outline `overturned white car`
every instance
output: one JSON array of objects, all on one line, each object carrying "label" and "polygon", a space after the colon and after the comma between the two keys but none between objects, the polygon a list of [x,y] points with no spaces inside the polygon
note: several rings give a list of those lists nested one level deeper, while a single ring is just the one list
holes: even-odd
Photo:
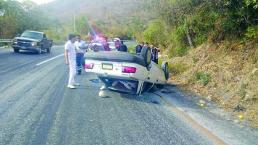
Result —
[{"label": "overturned white car", "polygon": [[147,48],[143,48],[141,54],[132,54],[124,52],[105,51],[101,52],[90,52],[85,54],[85,71],[97,74],[100,80],[105,84],[105,88],[116,91],[134,94],[141,94],[142,92],[150,90],[154,85],[161,87],[166,84],[169,77],[168,63],[164,61],[161,67],[151,61],[151,51]]}]

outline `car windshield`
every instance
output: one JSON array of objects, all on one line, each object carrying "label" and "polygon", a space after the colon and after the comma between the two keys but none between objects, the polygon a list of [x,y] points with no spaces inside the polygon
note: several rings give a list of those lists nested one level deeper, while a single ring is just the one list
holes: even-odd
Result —
[{"label": "car windshield", "polygon": [[25,32],[20,36],[23,37],[35,39],[42,39],[43,37],[44,36],[40,33],[28,31]]}]

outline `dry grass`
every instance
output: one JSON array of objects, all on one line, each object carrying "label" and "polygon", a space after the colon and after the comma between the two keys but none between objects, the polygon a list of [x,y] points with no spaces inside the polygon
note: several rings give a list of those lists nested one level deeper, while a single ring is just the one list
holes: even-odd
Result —
[{"label": "dry grass", "polygon": [[[181,73],[176,75],[177,76],[172,76],[171,81],[192,91],[204,97],[210,96],[212,101],[216,102],[221,107],[229,111],[233,111],[237,118],[240,113],[242,118],[250,122],[251,126],[258,128],[258,69],[256,72],[258,61],[258,43],[253,43],[245,44],[247,45],[234,43],[234,45],[230,44],[220,43],[222,44],[206,44],[194,49],[190,50],[187,55],[179,58],[175,58],[171,59],[170,64],[183,64],[188,68]],[[208,74],[209,78],[208,82],[200,83],[200,80],[196,79],[196,74],[199,73],[199,78],[202,78],[202,75]]]}]

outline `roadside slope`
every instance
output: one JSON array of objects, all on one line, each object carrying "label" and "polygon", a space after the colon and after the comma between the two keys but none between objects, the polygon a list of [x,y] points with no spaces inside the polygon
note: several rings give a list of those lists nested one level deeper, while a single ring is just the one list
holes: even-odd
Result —
[{"label": "roadside slope", "polygon": [[232,113],[237,122],[241,121],[256,128],[258,127],[258,77],[258,45],[257,40],[245,44],[237,43],[204,44],[194,49],[189,50],[188,55],[181,57],[177,57],[170,60],[170,65],[173,76],[170,81],[180,86],[184,89],[189,90],[203,97],[207,101],[212,101],[217,103],[221,107]]}]

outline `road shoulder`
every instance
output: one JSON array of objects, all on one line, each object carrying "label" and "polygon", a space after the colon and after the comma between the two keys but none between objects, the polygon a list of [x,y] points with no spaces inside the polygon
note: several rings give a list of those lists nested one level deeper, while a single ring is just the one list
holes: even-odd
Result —
[{"label": "road shoulder", "polygon": [[258,141],[258,131],[242,125],[240,122],[232,122],[232,118],[228,117],[229,115],[211,102],[206,103],[203,105],[199,105],[200,101],[198,96],[195,96],[190,93],[183,92],[175,86],[169,86],[165,89],[169,89],[169,93],[163,93],[160,91],[155,92],[160,96],[161,96],[165,102],[173,106],[177,109],[183,112],[200,125],[208,130],[228,144],[240,145],[249,144],[256,144]]}]

